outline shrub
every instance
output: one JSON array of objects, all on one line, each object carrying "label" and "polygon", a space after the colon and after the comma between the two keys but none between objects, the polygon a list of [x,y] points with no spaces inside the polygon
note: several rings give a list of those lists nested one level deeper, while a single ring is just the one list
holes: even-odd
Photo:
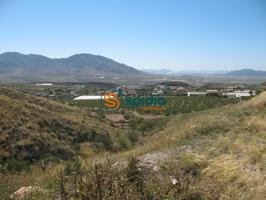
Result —
[{"label": "shrub", "polygon": [[81,173],[81,169],[82,167],[80,159],[76,158],[75,159],[73,162],[69,162],[65,165],[64,170],[64,174],[68,176],[74,173],[76,174],[80,174]]},{"label": "shrub", "polygon": [[128,165],[126,169],[126,175],[129,183],[134,185],[139,193],[143,194],[144,190],[144,179],[141,168],[138,165],[138,160],[136,158],[132,157],[130,160]]},{"label": "shrub", "polygon": [[128,145],[127,141],[124,137],[120,137],[122,138],[119,138],[118,142],[119,148],[120,150],[127,149],[128,149]]},{"label": "shrub", "polygon": [[138,136],[136,132],[129,132],[128,135],[128,139],[133,143],[137,142],[138,140]]},{"label": "shrub", "polygon": [[15,172],[19,172],[25,170],[30,170],[30,166],[29,162],[25,161],[14,160],[10,160],[8,161],[4,164],[3,162],[3,166],[5,166],[5,169],[8,171]]}]

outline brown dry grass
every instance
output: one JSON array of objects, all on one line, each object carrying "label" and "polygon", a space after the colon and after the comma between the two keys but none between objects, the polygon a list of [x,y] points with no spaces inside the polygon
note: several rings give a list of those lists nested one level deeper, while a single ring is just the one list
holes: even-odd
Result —
[{"label": "brown dry grass", "polygon": [[[111,155],[112,160],[119,160],[124,161],[133,156],[137,157],[153,151],[159,151],[171,148],[177,148],[183,145],[191,145],[192,151],[190,158],[192,162],[200,159],[206,161],[207,164],[203,170],[201,176],[197,181],[195,186],[200,192],[205,199],[225,199],[262,200],[266,199],[266,93],[263,93],[258,96],[248,101],[244,101],[235,105],[229,105],[218,108],[195,113],[176,116],[170,118],[166,128],[156,134],[144,139],[143,144],[139,145],[132,149]],[[86,160],[87,164],[95,161],[104,160],[106,156],[105,152],[100,155],[95,154],[90,151],[90,156]],[[32,176],[46,177],[38,172]],[[50,178],[40,178],[42,183],[46,182]],[[87,145],[83,145],[84,151],[90,149]],[[171,169],[167,169],[168,174],[174,173]],[[169,162],[175,162],[174,158]],[[55,169],[50,171],[56,171]]]}]

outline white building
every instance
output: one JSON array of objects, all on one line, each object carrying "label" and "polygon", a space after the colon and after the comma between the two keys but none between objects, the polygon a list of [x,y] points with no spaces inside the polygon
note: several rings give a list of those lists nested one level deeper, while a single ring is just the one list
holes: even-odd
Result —
[{"label": "white building", "polygon": [[239,90],[237,91],[229,92],[225,92],[222,94],[223,96],[232,97],[240,98],[253,96],[255,95],[255,91],[247,90]]},{"label": "white building", "polygon": [[237,98],[248,97],[252,96],[253,93],[249,90],[245,90],[241,91],[234,91],[235,95]]},{"label": "white building", "polygon": [[188,91],[187,96],[205,96],[208,94],[205,92],[189,92]]},{"label": "white building", "polygon": [[155,92],[153,92],[152,95],[163,95],[164,92],[161,90]]},{"label": "white building", "polygon": [[89,95],[91,96],[80,96],[73,99],[76,100],[99,100],[104,98],[102,96],[98,96],[92,95],[93,96]]},{"label": "white building", "polygon": [[74,100],[100,100],[105,98],[107,99],[111,98],[109,99],[116,98],[112,96],[107,96],[103,97],[105,96],[95,95],[87,95],[85,96],[79,96],[73,99]]},{"label": "white building", "polygon": [[37,83],[34,85],[39,86],[53,86],[55,84],[51,83]]}]

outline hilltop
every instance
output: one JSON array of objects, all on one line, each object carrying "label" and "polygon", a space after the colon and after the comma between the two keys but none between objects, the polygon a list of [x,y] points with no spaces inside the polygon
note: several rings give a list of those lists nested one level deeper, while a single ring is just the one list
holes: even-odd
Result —
[{"label": "hilltop", "polygon": [[123,78],[132,79],[147,76],[147,73],[142,72],[134,68],[105,57],[97,55],[87,54],[78,54],[65,58],[57,58],[53,59],[40,55],[32,54],[26,55],[15,52],[9,52],[0,54],[0,81],[9,82],[30,82],[51,81],[58,82],[62,81],[67,82],[67,81],[76,82],[86,82],[90,80],[107,79],[112,79]]}]

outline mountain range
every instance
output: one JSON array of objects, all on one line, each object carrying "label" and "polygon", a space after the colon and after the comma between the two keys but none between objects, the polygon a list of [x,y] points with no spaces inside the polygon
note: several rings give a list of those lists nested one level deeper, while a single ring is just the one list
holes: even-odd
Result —
[{"label": "mountain range", "polygon": [[75,82],[82,81],[88,81],[98,79],[117,79],[122,78],[127,79],[131,79],[147,75],[146,73],[138,70],[134,68],[105,57],[97,55],[87,54],[78,54],[65,58],[57,58],[53,59],[40,55],[32,54],[26,55],[15,52],[8,52],[6,53],[0,54],[0,81],[6,82],[43,81],[71,81]]},{"label": "mountain range", "polygon": [[187,71],[174,71],[167,69],[144,69],[143,71],[148,73],[155,74],[167,75],[172,76],[170,75],[177,76],[188,76],[186,75],[193,76],[213,76],[232,77],[239,78],[243,77],[256,78],[262,78],[266,77],[266,71],[249,69],[243,69],[231,71]]},{"label": "mountain range", "polygon": [[266,77],[266,71],[257,70],[249,69],[240,69],[242,70],[238,70],[232,71],[227,73],[226,76],[237,77],[246,77],[261,78]]},{"label": "mountain range", "polygon": [[266,71],[258,71],[251,69],[244,69],[226,72],[227,71],[199,71],[195,72],[191,71],[183,72],[173,71],[166,69],[161,69],[157,70],[151,69],[141,71],[127,65],[115,61],[104,56],[81,53],[65,58],[49,58],[41,55],[31,54],[27,55],[15,52],[7,52],[0,55],[0,82],[75,82],[85,82],[101,80],[134,80],[140,78],[152,77],[157,75],[174,76],[182,76],[189,75],[197,77],[204,76],[217,76],[239,78],[243,77],[256,78],[262,78],[266,77]]}]

